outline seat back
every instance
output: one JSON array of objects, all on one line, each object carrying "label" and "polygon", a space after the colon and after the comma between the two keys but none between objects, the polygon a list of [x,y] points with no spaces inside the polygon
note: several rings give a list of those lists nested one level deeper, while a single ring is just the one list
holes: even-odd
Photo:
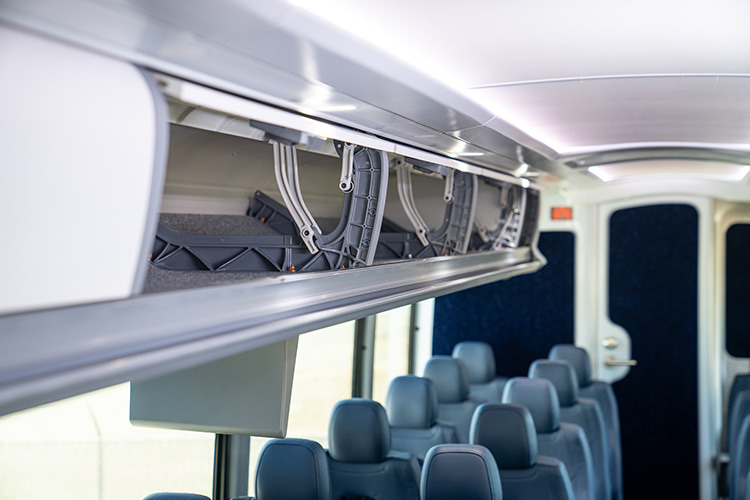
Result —
[{"label": "seat back", "polygon": [[316,441],[289,438],[272,440],[266,443],[259,455],[256,470],[255,484],[256,500],[331,500],[331,488],[327,457],[325,451]]},{"label": "seat back", "polygon": [[609,454],[607,436],[602,413],[597,403],[593,400],[578,397],[578,385],[576,373],[571,365],[567,361],[544,360],[537,360],[532,363],[529,369],[529,378],[541,378],[549,380],[556,389],[560,406],[560,421],[580,425],[586,434],[592,456],[594,468],[594,479],[596,491],[613,491],[610,477]]},{"label": "seat back", "polygon": [[501,402],[502,391],[507,378],[496,376],[496,364],[494,354],[490,345],[484,342],[474,341],[466,341],[456,344],[451,356],[462,361],[466,369],[470,390],[470,396],[486,402],[497,403]]},{"label": "seat back", "polygon": [[391,429],[392,449],[413,454],[418,460],[423,461],[428,450],[434,445],[459,442],[454,427],[437,423],[438,406],[437,393],[431,380],[426,378],[408,375],[394,378],[389,386],[386,398],[386,411]]},{"label": "seat back", "polygon": [[464,365],[460,360],[447,356],[434,356],[425,364],[424,377],[430,379],[434,384],[438,398],[438,421],[445,424],[454,426],[460,443],[468,443],[471,421],[474,411],[481,401],[469,397],[469,384]]},{"label": "seat back", "polygon": [[575,498],[569,476],[562,462],[554,458],[537,455],[537,437],[532,417],[528,409],[520,405],[487,403],[478,407],[472,420],[471,433],[472,443],[484,446],[490,451],[498,464],[505,500],[538,499],[571,500]]},{"label": "seat back", "polygon": [[730,415],[732,411],[738,395],[742,392],[746,390],[750,390],[750,373],[743,374],[739,374],[735,375],[731,385],[730,390],[727,409],[727,415]]},{"label": "seat back", "polygon": [[158,492],[147,495],[143,500],[210,500],[209,497],[199,494],[188,493],[166,492]]},{"label": "seat back", "polygon": [[738,441],[740,428],[745,418],[750,415],[750,389],[737,393],[732,406],[732,412],[728,415],[727,422],[727,452],[731,454]]},{"label": "seat back", "polygon": [[740,427],[737,441],[730,455],[728,473],[729,485],[729,500],[744,500],[748,494],[748,472],[750,472],[750,416],[746,416]]},{"label": "seat back", "polygon": [[517,404],[526,407],[530,412],[536,428],[539,454],[556,458],[563,462],[569,474],[574,494],[578,500],[609,500],[609,492],[604,490],[603,484],[599,484],[599,490],[595,490],[593,463],[588,441],[582,428],[574,424],[559,424],[560,408],[556,390],[551,382],[545,379],[532,379],[521,377],[512,378],[506,383],[503,395],[503,403]]},{"label": "seat back", "polygon": [[385,409],[378,403],[371,400],[355,398],[338,402],[333,408],[329,426],[329,457],[328,464],[331,480],[332,496],[333,500],[348,498],[403,500],[419,500],[419,466],[415,457],[409,454],[391,454],[391,436]]},{"label": "seat back", "polygon": [[619,410],[616,398],[611,384],[592,379],[592,364],[588,353],[586,349],[569,344],[560,344],[553,347],[548,354],[549,359],[567,361],[572,365],[578,378],[579,392],[580,397],[594,400],[598,403],[603,415],[607,433],[608,443],[611,485],[613,490],[613,499],[618,500],[623,499],[622,478],[622,453]]},{"label": "seat back", "polygon": [[503,500],[503,495],[499,470],[493,456],[487,448],[478,445],[458,444],[436,445],[427,455],[422,472],[420,487],[422,500],[453,500],[457,499],[478,500]]}]

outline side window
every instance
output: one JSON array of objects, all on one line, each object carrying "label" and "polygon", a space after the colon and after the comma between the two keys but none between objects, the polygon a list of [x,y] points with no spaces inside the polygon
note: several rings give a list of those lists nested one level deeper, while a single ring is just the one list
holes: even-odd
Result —
[{"label": "side window", "polygon": [[376,316],[374,355],[373,392],[373,399],[384,405],[388,386],[393,378],[407,374],[409,370],[410,340],[410,327],[412,306],[405,306],[381,313]]},{"label": "side window", "polygon": [[0,418],[0,497],[9,500],[37,497],[48,498],[96,498],[102,500],[139,500],[151,493],[159,491],[185,491],[211,496],[215,434],[207,433],[134,427],[129,422],[129,388],[127,383]]},{"label": "side window", "polygon": [[[324,448],[328,448],[328,424],[331,411],[335,403],[351,396],[354,337],[354,322],[348,322],[301,335],[299,339],[292,390],[287,436],[295,438],[304,438],[318,441]],[[255,472],[258,454],[269,438],[251,437],[249,494],[254,496]]]},{"label": "side window", "polygon": [[726,257],[725,344],[726,351],[732,356],[745,358],[750,357],[750,337],[747,333],[747,326],[750,321],[750,261],[747,257],[747,250],[750,243],[750,224],[733,224],[726,232]]}]

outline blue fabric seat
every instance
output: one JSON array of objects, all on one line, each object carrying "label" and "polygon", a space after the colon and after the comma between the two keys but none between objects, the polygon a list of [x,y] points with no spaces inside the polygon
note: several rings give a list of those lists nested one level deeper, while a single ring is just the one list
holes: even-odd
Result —
[{"label": "blue fabric seat", "polygon": [[528,499],[543,500],[571,500],[575,499],[568,473],[563,463],[555,458],[538,455],[537,437],[532,417],[528,409],[519,405],[486,403],[478,407],[473,417],[471,429],[472,443],[484,446],[491,452],[498,466],[505,500],[524,500]]},{"label": "blue fabric seat", "polygon": [[490,345],[484,342],[472,341],[465,341],[457,343],[452,352],[453,357],[462,361],[466,369],[468,381],[470,385],[470,396],[477,399],[492,403],[497,403],[501,402],[502,391],[508,377],[497,377],[496,372],[496,364],[494,354]]},{"label": "blue fabric seat", "polygon": [[571,364],[565,361],[545,360],[535,360],[529,368],[529,378],[541,378],[549,380],[556,389],[560,405],[560,421],[579,425],[583,428],[589,443],[593,460],[595,477],[595,489],[599,492],[602,484],[605,491],[612,492],[610,474],[608,440],[602,412],[597,402],[586,398],[579,398],[577,376]]},{"label": "blue fabric seat", "polygon": [[622,477],[622,451],[620,425],[619,410],[616,398],[611,384],[601,381],[592,379],[592,364],[588,352],[583,348],[568,344],[558,344],[551,349],[548,356],[549,359],[567,361],[572,365],[577,375],[579,388],[579,397],[593,399],[598,403],[603,415],[608,437],[609,451],[610,476],[613,495],[614,500],[622,500],[623,496]]},{"label": "blue fabric seat", "polygon": [[328,465],[328,460],[324,450],[317,442],[309,440],[288,438],[272,440],[266,443],[260,453],[256,467],[255,490],[257,500],[331,500],[331,486]]},{"label": "blue fabric seat", "polygon": [[427,455],[422,472],[420,487],[422,500],[503,500],[502,488],[499,470],[492,454],[484,446],[464,444],[447,444],[433,447]]},{"label": "blue fabric seat", "polygon": [[385,410],[379,403],[366,399],[355,398],[338,402],[333,408],[329,426],[329,436],[328,465],[331,479],[332,499],[337,500],[355,497],[379,500],[419,500],[419,491],[420,469],[417,460],[412,454],[391,452],[391,433]]},{"label": "blue fabric seat", "polygon": [[438,397],[438,421],[445,424],[454,426],[460,443],[469,443],[469,432],[472,416],[476,407],[480,405],[481,401],[470,397],[469,384],[464,365],[460,360],[447,356],[434,356],[425,364],[424,377],[433,381]]},{"label": "blue fabric seat", "polygon": [[608,500],[610,492],[604,490],[603,484],[599,484],[599,492],[595,488],[592,457],[585,433],[579,425],[564,423],[560,423],[560,407],[556,391],[551,382],[545,379],[532,379],[521,377],[512,378],[506,383],[503,395],[503,403],[517,404],[526,407],[531,414],[536,428],[539,454],[556,458],[563,462],[569,474],[576,500]]},{"label": "blue fabric seat", "polygon": [[424,461],[427,451],[435,445],[459,442],[454,426],[437,423],[438,406],[437,393],[431,380],[426,378],[408,375],[397,377],[392,380],[387,393],[385,406],[391,430],[392,449],[413,454],[420,462]]}]

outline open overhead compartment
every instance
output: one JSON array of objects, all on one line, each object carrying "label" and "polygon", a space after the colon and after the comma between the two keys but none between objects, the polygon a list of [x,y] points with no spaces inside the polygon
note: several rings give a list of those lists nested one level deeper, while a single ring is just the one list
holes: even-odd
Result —
[{"label": "open overhead compartment", "polygon": [[[344,270],[422,258],[462,255],[472,252],[498,252],[533,246],[539,192],[529,181],[398,144],[364,133],[262,105],[159,74],[158,78],[170,104],[172,140],[160,221],[150,259],[153,267],[149,275],[159,283],[146,283],[146,291],[168,291],[170,276],[174,278],[174,289],[185,287],[182,273],[214,274],[206,284],[239,279],[244,271],[249,279],[281,273]],[[476,213],[479,184],[488,185],[500,195],[500,216]],[[488,229],[481,220],[493,221],[495,225]],[[478,233],[482,244],[471,241]]]}]

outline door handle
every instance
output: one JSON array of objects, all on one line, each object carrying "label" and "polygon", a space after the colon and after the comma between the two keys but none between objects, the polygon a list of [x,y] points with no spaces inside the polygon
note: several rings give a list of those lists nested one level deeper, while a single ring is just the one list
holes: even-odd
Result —
[{"label": "door handle", "polygon": [[610,355],[604,359],[604,364],[609,367],[630,366],[636,366],[638,361],[634,360],[617,360],[614,356]]}]

